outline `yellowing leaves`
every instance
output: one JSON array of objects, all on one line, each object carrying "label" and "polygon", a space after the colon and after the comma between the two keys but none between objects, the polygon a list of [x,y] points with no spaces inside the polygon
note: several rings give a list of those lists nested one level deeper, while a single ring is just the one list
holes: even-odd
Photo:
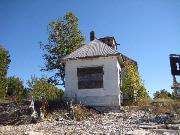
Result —
[{"label": "yellowing leaves", "polygon": [[[127,98],[128,97],[131,102],[134,102],[135,97],[136,98],[141,99],[148,96],[148,95],[142,81],[138,71],[138,69],[136,65],[129,61],[124,62],[125,66],[123,70],[122,87],[122,91],[124,96],[125,94]],[[134,96],[137,95],[137,97]]]}]

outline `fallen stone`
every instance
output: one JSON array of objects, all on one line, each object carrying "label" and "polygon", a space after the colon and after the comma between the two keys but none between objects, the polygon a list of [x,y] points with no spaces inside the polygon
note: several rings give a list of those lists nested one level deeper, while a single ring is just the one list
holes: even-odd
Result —
[{"label": "fallen stone", "polygon": [[[25,132],[24,135],[45,135],[45,133],[38,132],[32,131],[27,131],[29,132]],[[46,133],[46,135],[47,135],[47,134]]]}]

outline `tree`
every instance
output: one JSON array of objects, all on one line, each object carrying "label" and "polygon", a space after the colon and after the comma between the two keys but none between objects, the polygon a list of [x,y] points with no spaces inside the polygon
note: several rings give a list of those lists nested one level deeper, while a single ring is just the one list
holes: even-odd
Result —
[{"label": "tree", "polygon": [[143,99],[148,97],[148,93],[147,93],[145,88],[141,79],[136,65],[133,63],[129,61],[127,61],[124,63],[125,67],[123,70],[122,81],[122,90],[124,98],[128,100],[129,104],[132,104],[134,101],[136,97],[137,102],[138,101],[139,101]]},{"label": "tree", "polygon": [[7,80],[7,85],[8,83],[7,88],[6,96],[11,97],[17,97],[15,98],[19,101],[25,96],[26,92],[23,85],[23,82],[20,78],[16,77],[12,76],[14,77],[8,77]]},{"label": "tree", "polygon": [[77,49],[83,45],[84,44],[82,44],[85,39],[84,35],[83,37],[82,35],[78,28],[78,19],[72,12],[68,12],[64,17],[51,22],[49,25],[48,29],[49,35],[48,39],[49,43],[48,44],[44,44],[40,43],[41,47],[44,51],[44,53],[43,57],[45,61],[45,67],[41,70],[48,71],[54,71],[54,75],[51,77],[49,79],[51,83],[60,84],[64,86],[65,84],[65,65],[61,62],[61,58],[69,54]]},{"label": "tree", "polygon": [[10,60],[11,62],[9,52],[4,48],[1,46],[0,47],[0,97],[4,97],[5,95],[7,84],[7,78],[6,80],[7,71],[9,66]]},{"label": "tree", "polygon": [[50,101],[57,100],[61,99],[63,95],[63,91],[59,89],[53,85],[49,83],[47,78],[45,77],[38,78],[34,77],[31,77],[31,80],[28,81],[28,84],[31,95],[36,99],[34,100],[40,101],[43,96],[46,100]]},{"label": "tree", "polygon": [[163,89],[159,91],[156,91],[153,95],[155,100],[156,99],[161,98],[168,99],[172,98],[173,99],[174,98],[173,95],[170,94],[167,90]]}]

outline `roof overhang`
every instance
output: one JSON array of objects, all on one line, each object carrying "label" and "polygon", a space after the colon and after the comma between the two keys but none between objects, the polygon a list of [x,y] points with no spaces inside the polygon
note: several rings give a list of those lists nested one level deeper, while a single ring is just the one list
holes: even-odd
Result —
[{"label": "roof overhang", "polygon": [[79,60],[82,59],[80,60],[85,59],[90,59],[95,58],[106,57],[113,56],[117,56],[118,60],[119,61],[120,60],[121,62],[122,58],[118,58],[120,56],[120,52],[119,54],[113,55],[107,55],[93,56],[82,57],[78,58],[79,57],[75,58],[73,58],[63,59],[62,57],[61,61],[62,63],[66,63],[67,61],[74,60]]}]

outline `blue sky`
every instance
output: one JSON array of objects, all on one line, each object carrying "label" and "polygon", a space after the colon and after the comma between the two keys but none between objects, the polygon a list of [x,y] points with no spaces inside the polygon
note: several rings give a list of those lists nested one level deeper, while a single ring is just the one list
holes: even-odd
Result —
[{"label": "blue sky", "polygon": [[114,36],[116,40],[120,45],[118,48],[119,51],[132,58],[138,62],[139,70],[146,87],[151,96],[156,90],[164,89],[164,88],[171,92],[172,77],[170,73],[169,58],[170,53],[180,53],[180,0],[102,0],[78,0],[74,1],[66,0],[9,0],[0,0],[0,43],[9,50],[12,61],[8,72],[8,76],[17,76],[21,78],[26,82],[32,74],[38,77],[45,73],[41,72],[40,69],[43,66],[44,62],[42,58],[42,51],[39,46],[38,42],[41,41],[45,43],[48,37],[47,26],[49,22],[63,16],[66,12],[71,11],[79,18],[79,29],[81,30],[82,34],[86,36],[86,43],[89,43],[89,32],[93,30],[95,31],[98,38],[105,36]]}]

